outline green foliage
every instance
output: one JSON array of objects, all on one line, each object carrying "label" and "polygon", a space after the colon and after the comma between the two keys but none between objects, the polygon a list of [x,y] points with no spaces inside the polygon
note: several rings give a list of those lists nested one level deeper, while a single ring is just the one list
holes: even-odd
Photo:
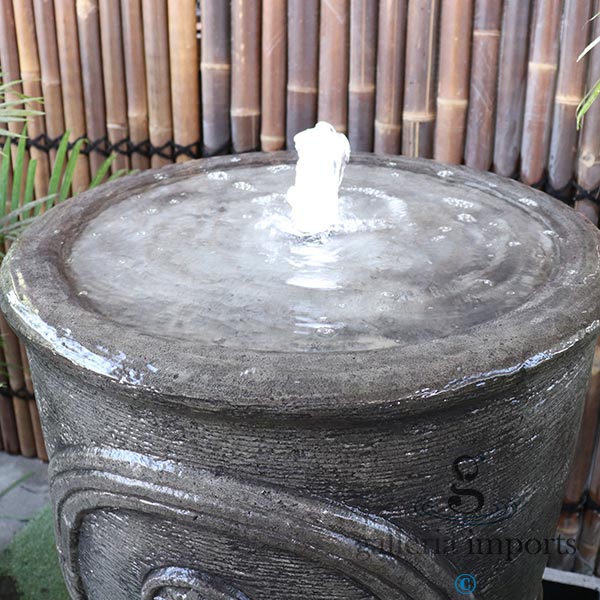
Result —
[{"label": "green foliage", "polygon": [[[577,120],[577,129],[581,128],[584,117],[594,102],[600,94],[600,80],[598,80],[590,90],[585,95],[579,104],[577,108],[576,116]],[[577,61],[579,61],[600,43],[600,35],[590,42],[578,57]],[[592,18],[594,19],[598,17],[600,13],[598,13]]]},{"label": "green foliage", "polygon": [[[48,185],[48,196],[34,201],[34,187],[37,164],[37,160],[30,160],[26,169],[27,150],[25,134],[19,138],[16,148],[12,148],[14,139],[12,135],[7,136],[0,155],[0,257],[2,254],[3,242],[14,240],[23,228],[42,212],[67,199],[70,195],[75,168],[82,151],[84,140],[78,140],[69,152],[69,132],[62,136],[57,152]],[[112,155],[104,161],[90,185],[90,188],[97,186],[105,179],[116,155]],[[13,169],[12,186],[9,185],[10,179],[11,150],[13,154]],[[121,170],[114,174],[110,179],[123,175],[127,171]]]},{"label": "green foliage", "polygon": [[[42,98],[32,98],[24,95],[18,91],[21,81],[4,82],[1,72],[0,75],[0,124],[20,123],[24,123],[28,117],[34,116],[43,115],[42,111],[36,110],[26,106],[30,104],[42,102]],[[25,134],[12,133],[0,125],[0,136],[10,135],[14,137],[21,137]]]}]

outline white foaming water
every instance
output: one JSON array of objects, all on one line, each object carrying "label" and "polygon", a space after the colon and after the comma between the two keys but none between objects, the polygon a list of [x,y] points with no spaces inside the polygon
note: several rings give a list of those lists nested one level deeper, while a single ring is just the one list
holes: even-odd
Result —
[{"label": "white foaming water", "polygon": [[314,128],[303,130],[293,138],[299,158],[296,167],[295,185],[288,189],[287,200],[292,208],[291,216],[293,228],[300,234],[316,234],[327,231],[338,224],[340,219],[338,193],[342,180],[345,166],[350,158],[350,145],[345,135],[336,132],[335,127],[321,120]]}]

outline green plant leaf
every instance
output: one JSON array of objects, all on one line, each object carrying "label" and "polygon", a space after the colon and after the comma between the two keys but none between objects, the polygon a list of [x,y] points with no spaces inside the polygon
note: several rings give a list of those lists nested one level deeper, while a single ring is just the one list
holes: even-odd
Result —
[{"label": "green plant leaf", "polygon": [[[27,150],[26,145],[26,137],[20,137],[17,148],[16,155],[13,167],[13,182],[12,195],[10,201],[10,210],[12,211],[16,210],[19,206],[21,198],[21,194],[22,188],[21,189],[22,180],[25,170],[25,166]],[[24,129],[24,135],[26,133]]]},{"label": "green plant leaf", "polygon": [[11,142],[11,138],[7,136],[2,152],[2,161],[0,167],[0,217],[3,217],[7,212],[9,200],[8,193],[10,172],[11,148],[10,149]]},{"label": "green plant leaf", "polygon": [[48,188],[48,196],[51,198],[45,208],[50,208],[58,193],[64,166],[68,149],[69,139],[69,132],[65,132],[60,141],[52,170]]},{"label": "green plant leaf", "polygon": [[77,161],[81,153],[81,148],[85,140],[80,138],[75,144],[71,151],[69,158],[66,165],[58,198],[58,202],[62,202],[68,197],[72,182]]},{"label": "green plant leaf", "polygon": [[600,94],[600,78],[591,89],[587,92],[579,104],[577,108],[576,116],[577,122],[577,129],[581,128],[582,124],[583,118],[590,108],[595,100]]},{"label": "green plant leaf", "polygon": [[98,170],[90,185],[88,189],[91,189],[99,185],[103,180],[111,166],[117,156],[116,154],[111,154],[102,164]]},{"label": "green plant leaf", "polygon": [[[29,163],[26,176],[25,191],[24,190],[23,207],[29,209],[27,214],[31,214],[31,208],[30,206],[34,199],[35,182],[35,178],[37,166],[37,159],[31,159]],[[15,217],[19,217],[16,214]]]}]

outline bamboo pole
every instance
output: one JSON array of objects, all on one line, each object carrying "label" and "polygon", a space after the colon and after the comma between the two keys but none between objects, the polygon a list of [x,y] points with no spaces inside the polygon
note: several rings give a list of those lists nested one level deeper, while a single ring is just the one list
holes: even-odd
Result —
[{"label": "bamboo pole", "polygon": [[[103,76],[105,89],[106,117],[106,128],[109,141],[113,145],[128,137],[127,114],[127,102],[121,15],[119,0],[100,0],[99,7],[102,55]],[[128,156],[118,153],[112,165],[113,172],[123,169],[129,169],[130,162]]]},{"label": "bamboo pole", "polygon": [[[87,131],[87,138],[93,142],[106,138],[106,114],[104,98],[104,89],[99,20],[99,13],[98,0],[76,0],[77,28],[79,37],[80,57]],[[106,158],[99,152],[94,150],[88,155],[92,177],[96,173]]]},{"label": "bamboo pole", "polygon": [[[24,381],[19,342],[17,337],[10,329],[3,316],[0,316],[0,333],[2,337],[6,365],[6,369],[10,386],[13,391],[20,391],[24,389]],[[17,432],[21,454],[26,457],[31,457],[36,456],[36,450],[34,437],[29,409],[29,401],[16,395],[13,398],[13,407]]]},{"label": "bamboo pole", "polygon": [[[9,394],[10,390],[4,366],[0,372],[0,428],[4,451],[10,454],[19,454],[19,442],[17,432],[14,410],[12,399]],[[0,345],[0,363],[5,366],[6,362],[3,348]]]},{"label": "bamboo pole", "polygon": [[457,164],[462,162],[466,129],[466,119],[468,104],[470,57],[473,11],[473,0],[446,0],[442,5],[440,41],[439,76],[437,102],[437,114],[434,145],[434,156],[436,160]]},{"label": "bamboo pole", "polygon": [[[86,134],[85,107],[84,107],[76,13],[75,6],[75,0],[62,0],[54,5],[55,10],[56,28],[63,99],[63,108],[66,128],[69,132],[69,140],[73,142]],[[78,157],[73,179],[73,192],[77,193],[87,188],[90,182],[89,163],[88,157],[82,154]]]},{"label": "bamboo pole", "polygon": [[600,513],[598,507],[600,504],[600,440],[597,435],[592,461],[593,466],[590,475],[588,496],[583,516],[580,534],[577,543],[577,552],[575,558],[574,571],[590,575],[594,573],[596,560],[600,546]]},{"label": "bamboo pole", "polygon": [[543,179],[548,157],[552,113],[557,66],[562,5],[562,0],[535,0],[531,31],[532,35],[529,57],[521,151],[521,180],[528,185],[538,185]]},{"label": "bamboo pole", "polygon": [[377,0],[351,0],[350,13],[350,61],[348,105],[348,135],[351,146],[354,151],[373,151],[374,137],[375,93],[377,45],[378,5]]},{"label": "bamboo pole", "polygon": [[213,155],[223,153],[229,149],[231,139],[230,120],[231,86],[231,46],[230,42],[231,20],[231,10],[229,2],[216,2],[209,0],[201,0],[202,37],[201,42],[202,107],[203,155]]},{"label": "bamboo pole", "polygon": [[[174,142],[182,146],[192,146],[191,150],[195,155],[199,155],[200,145],[200,101],[198,44],[196,34],[196,0],[168,0],[169,46],[171,81],[171,100],[173,108],[173,118]],[[191,158],[183,154],[176,158],[176,162],[183,162]]]},{"label": "bamboo pole", "polygon": [[[149,116],[149,138],[154,147],[159,148],[171,141],[173,131],[170,87],[169,48],[167,20],[167,0],[142,0],[142,8],[144,40]],[[155,154],[151,160],[151,167],[155,168],[172,162],[168,159]]]},{"label": "bamboo pole", "polygon": [[288,148],[293,149],[294,145],[293,138],[298,132],[314,126],[317,120],[318,93],[319,51],[319,14],[320,0],[288,0],[288,66],[286,144]]},{"label": "bamboo pole", "polygon": [[[59,64],[58,50],[56,34],[54,9],[52,0],[34,0],[34,12],[36,33],[41,73],[41,83],[44,100],[45,121],[47,134],[51,139],[56,139],[65,132],[65,128],[62,99],[62,93]],[[51,165],[54,161],[56,150],[52,149],[49,154]]]},{"label": "bamboo pole", "polygon": [[497,0],[476,0],[475,7],[473,35],[471,78],[465,147],[465,162],[468,166],[481,170],[488,170],[492,167],[494,135],[494,123],[498,66],[502,2]]},{"label": "bamboo pole", "polygon": [[337,131],[343,133],[347,133],[348,107],[349,60],[349,0],[322,0],[320,11],[321,18],[320,25],[320,42],[318,100],[318,120],[330,122]]},{"label": "bamboo pole", "polygon": [[374,149],[376,153],[398,154],[401,150],[402,120],[402,108],[404,85],[404,71],[406,36],[407,0],[381,0],[379,7],[378,45],[376,75],[376,104],[374,142]]},{"label": "bamboo pole", "polygon": [[[2,76],[5,83],[12,82],[16,82],[21,79],[16,34],[14,14],[11,0],[0,0],[0,62],[2,66]],[[16,83],[6,94],[6,101],[15,101],[19,99],[23,91],[21,83]],[[19,122],[10,122],[7,129],[14,134],[20,134],[23,129],[23,124]],[[12,156],[14,161],[16,154],[16,148],[13,144],[12,149]],[[28,153],[26,153],[24,169],[26,169],[28,164]]]},{"label": "bamboo pole", "polygon": [[[598,429],[600,410],[600,342],[596,344],[591,375],[585,401],[582,423],[579,433],[573,461],[563,500],[563,506],[556,532],[564,539],[576,539],[579,532],[583,501],[585,497],[585,490],[592,463],[596,433]],[[549,558],[549,567],[565,570],[572,570],[575,563],[575,558],[573,554],[555,552]]]},{"label": "bamboo pole", "polygon": [[[600,137],[598,133],[600,129],[600,103],[594,102],[585,116],[579,138],[579,144],[576,173],[579,186],[589,192],[597,189],[600,185]],[[591,199],[584,198],[576,202],[575,206],[577,210],[583,214],[595,224],[599,224],[600,206]],[[593,51],[589,54],[587,74],[587,89],[591,89],[600,78],[600,53]],[[596,18],[593,22],[591,39],[600,36],[600,18]],[[595,1],[593,11],[595,15],[600,11],[600,1]]]},{"label": "bamboo pole", "polygon": [[560,60],[554,104],[554,111],[548,165],[549,185],[555,190],[562,190],[570,192],[570,187],[577,148],[578,134],[576,127],[576,108],[583,97],[587,59],[576,60],[585,47],[589,36],[592,2],[588,0],[565,0],[565,4],[560,45]]},{"label": "bamboo pole", "polygon": [[502,24],[500,57],[498,79],[493,164],[495,172],[506,177],[513,176],[517,170],[521,144],[527,67],[526,68],[530,10],[530,3],[519,0],[506,0]]},{"label": "bamboo pole", "polygon": [[261,110],[262,114],[261,129],[261,146],[263,151],[271,151],[284,149],[286,141],[285,135],[286,127],[285,110],[286,104],[287,21],[286,8],[286,0],[263,0],[262,9],[263,16],[262,51],[262,95]]},{"label": "bamboo pole", "polygon": [[[148,111],[146,73],[145,65],[143,25],[141,7],[141,0],[121,0],[121,9],[123,36],[123,43],[127,97],[127,114],[130,140],[133,145],[139,145],[148,140]],[[142,170],[150,167],[150,159],[142,154],[134,152],[131,157],[131,167]]]},{"label": "bamboo pole", "polygon": [[37,457],[44,461],[48,461],[48,457],[45,444],[37,404],[34,395],[34,389],[27,355],[24,343],[20,342],[21,361],[23,366],[23,373],[25,390],[31,397],[27,400],[28,405]]},{"label": "bamboo pole", "polygon": [[232,0],[232,39],[231,121],[233,152],[244,152],[258,149],[260,145],[260,119],[261,101],[260,97],[261,87],[260,83],[261,23],[261,0]]},{"label": "bamboo pole", "polygon": [[[32,0],[13,0],[13,10],[15,17],[15,24],[22,84],[24,94],[30,97],[42,97],[42,89],[40,84],[41,74],[35,26]],[[47,154],[33,146],[30,150],[30,158],[37,160],[37,165],[34,185],[36,198],[43,198],[47,193],[50,174]],[[44,117],[40,115],[27,117],[27,133],[30,138],[36,138],[45,133]],[[36,110],[43,110],[42,103],[28,103],[28,108]]]},{"label": "bamboo pole", "polygon": [[433,153],[433,142],[435,119],[435,74],[437,50],[437,35],[439,5],[437,0],[411,0],[408,5],[405,80],[403,119],[402,153],[408,156],[432,157]]}]

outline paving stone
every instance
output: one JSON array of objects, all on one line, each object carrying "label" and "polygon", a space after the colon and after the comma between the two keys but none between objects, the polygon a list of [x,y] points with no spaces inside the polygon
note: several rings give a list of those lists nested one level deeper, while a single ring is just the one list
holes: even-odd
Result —
[{"label": "paving stone", "polygon": [[19,456],[13,456],[0,452],[0,550],[7,546],[14,536],[49,501],[47,473],[47,465],[36,459],[29,459]]}]

